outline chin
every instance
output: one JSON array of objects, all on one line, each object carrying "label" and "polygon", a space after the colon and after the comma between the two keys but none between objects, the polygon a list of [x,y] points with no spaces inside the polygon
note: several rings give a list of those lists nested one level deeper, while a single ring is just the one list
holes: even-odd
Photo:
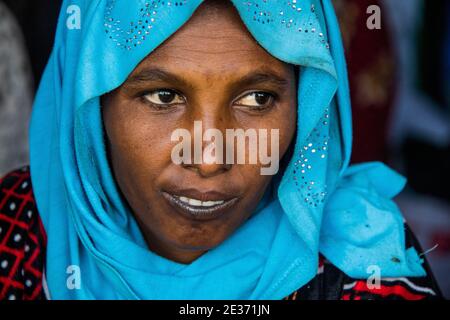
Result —
[{"label": "chin", "polygon": [[202,232],[202,237],[196,239],[192,237],[198,237],[195,232],[187,235],[182,236],[176,239],[174,242],[179,249],[181,250],[198,251],[196,250],[202,251],[209,250],[214,248],[222,243],[228,237],[223,237],[217,238],[217,234],[211,233],[206,235]]}]

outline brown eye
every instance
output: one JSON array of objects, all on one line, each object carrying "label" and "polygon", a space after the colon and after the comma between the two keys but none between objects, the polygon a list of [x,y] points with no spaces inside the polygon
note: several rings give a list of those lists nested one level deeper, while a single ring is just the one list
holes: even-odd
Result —
[{"label": "brown eye", "polygon": [[273,103],[274,97],[272,94],[265,92],[253,92],[249,94],[248,94],[237,101],[236,104],[241,106],[245,106],[253,108],[262,108],[270,106]]},{"label": "brown eye", "polygon": [[146,100],[155,105],[161,106],[165,105],[169,105],[183,103],[185,102],[183,97],[174,91],[172,90],[164,89],[160,89],[162,90],[157,90],[143,96]]}]

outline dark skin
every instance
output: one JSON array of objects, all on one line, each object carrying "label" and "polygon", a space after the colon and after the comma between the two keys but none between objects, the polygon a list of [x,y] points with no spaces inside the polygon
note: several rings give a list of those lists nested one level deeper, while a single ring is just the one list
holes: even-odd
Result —
[{"label": "dark skin", "polygon": [[[260,174],[261,164],[174,164],[171,158],[172,148],[178,143],[171,141],[171,134],[175,129],[184,128],[192,132],[195,120],[203,121],[203,129],[216,128],[222,131],[235,128],[250,129],[279,129],[279,150],[280,158],[284,155],[293,139],[296,128],[296,85],[294,67],[273,57],[260,46],[249,33],[232,5],[227,1],[205,1],[186,24],[139,64],[122,86],[102,98],[103,119],[107,137],[109,157],[117,184],[133,213],[151,250],[161,256],[180,263],[190,263],[225,240],[250,217],[263,195],[272,178]],[[207,195],[216,193],[237,199],[232,208],[215,219],[205,220],[191,219],[178,213],[163,196],[164,192],[181,194],[188,189],[201,200],[209,200]]]}]

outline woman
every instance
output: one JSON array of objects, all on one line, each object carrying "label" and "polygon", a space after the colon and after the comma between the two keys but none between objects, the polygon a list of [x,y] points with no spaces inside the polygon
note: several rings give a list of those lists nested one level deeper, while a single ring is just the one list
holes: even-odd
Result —
[{"label": "woman", "polygon": [[[302,1],[301,7],[294,2],[188,1],[99,1],[77,1],[82,20],[81,29],[66,27],[66,2],[63,6],[54,50],[36,98],[31,125],[31,181],[27,169],[10,174],[2,181],[2,207],[9,222],[27,230],[22,233],[7,230],[25,271],[9,272],[2,293],[7,298],[98,299],[284,299],[436,298],[439,292],[418,248],[406,238],[402,217],[391,198],[403,188],[404,179],[378,162],[348,168],[351,146],[350,109],[344,59],[336,20],[330,1]],[[196,124],[198,120],[206,128],[226,133],[228,129],[259,129],[278,130],[278,146],[270,144],[269,153],[274,154],[278,148],[281,164],[277,175],[262,175],[263,160],[255,164],[212,161],[190,161],[191,148],[180,150],[173,132],[198,134]],[[211,145],[218,146],[209,155],[214,159],[228,146],[211,139],[209,144],[200,142],[202,153]],[[181,164],[174,161],[174,149],[183,158]]]}]

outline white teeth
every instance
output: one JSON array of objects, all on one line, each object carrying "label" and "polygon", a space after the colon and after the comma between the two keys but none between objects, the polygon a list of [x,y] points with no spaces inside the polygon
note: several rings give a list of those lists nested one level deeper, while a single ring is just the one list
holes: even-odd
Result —
[{"label": "white teeth", "polygon": [[200,206],[202,205],[202,201],[201,201],[194,199],[189,199],[189,204],[193,206]]},{"label": "white teeth", "polygon": [[192,206],[197,206],[210,207],[215,206],[221,204],[225,202],[224,200],[216,201],[201,201],[197,199],[194,199],[181,196],[179,199],[181,201]]}]

